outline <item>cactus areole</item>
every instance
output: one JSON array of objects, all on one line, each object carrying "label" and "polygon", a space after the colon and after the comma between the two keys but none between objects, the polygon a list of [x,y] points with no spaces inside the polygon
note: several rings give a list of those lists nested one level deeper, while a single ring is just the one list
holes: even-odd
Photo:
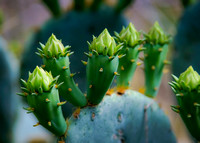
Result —
[{"label": "cactus areole", "polygon": [[[124,142],[136,142],[141,143],[145,141],[156,142],[176,142],[173,132],[171,130],[168,119],[155,101],[137,92],[131,91],[125,91],[119,95],[115,91],[111,92],[109,88],[115,76],[119,77],[122,73],[122,78],[117,78],[117,86],[122,87],[128,87],[134,72],[137,65],[136,62],[140,51],[144,51],[146,49],[141,47],[142,41],[140,34],[130,22],[128,27],[123,29],[115,38],[110,35],[106,28],[98,37],[93,36],[93,41],[88,44],[89,52],[84,54],[88,57],[88,61],[81,61],[86,66],[87,86],[87,93],[85,94],[81,91],[73,79],[74,73],[70,73],[70,67],[69,56],[74,53],[69,50],[69,46],[64,47],[60,40],[57,39],[55,35],[52,34],[45,45],[40,43],[41,47],[37,53],[43,60],[42,68],[36,67],[34,71],[30,73],[27,82],[22,79],[23,88],[22,86],[23,93],[18,94],[28,98],[29,107],[25,109],[29,112],[33,112],[39,121],[35,126],[40,124],[53,133],[58,137],[59,141],[80,143],[85,142],[94,142],[101,143],[104,141],[109,143],[119,141]],[[61,105],[65,104],[67,101],[71,103],[78,108],[69,119],[65,122],[62,112]],[[60,96],[62,96],[66,101],[60,103]],[[161,133],[159,138],[154,137]],[[124,67],[124,71],[119,65]],[[105,97],[106,94],[110,96]]]},{"label": "cactus areole", "polygon": [[193,137],[200,141],[200,110],[200,93],[199,89],[200,85],[200,76],[197,72],[193,70],[192,66],[190,66],[187,70],[180,75],[179,78],[173,75],[172,76],[174,79],[175,80],[170,83],[169,83],[172,89],[176,96],[178,103],[179,104],[175,106],[171,106],[172,110],[176,112],[177,113],[179,113],[189,131]]}]

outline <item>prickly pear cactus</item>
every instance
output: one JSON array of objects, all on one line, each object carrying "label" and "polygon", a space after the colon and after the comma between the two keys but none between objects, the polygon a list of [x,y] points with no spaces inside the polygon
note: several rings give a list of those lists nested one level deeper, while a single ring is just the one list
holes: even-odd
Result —
[{"label": "prickly pear cactus", "polygon": [[176,141],[175,137],[170,127],[169,121],[167,117],[155,101],[137,92],[130,90],[126,90],[124,94],[122,95],[115,93],[109,96],[105,96],[103,101],[96,107],[88,107],[82,109],[78,116],[73,116],[68,120],[69,128],[67,132],[66,143],[78,143],[85,142],[92,143],[94,142],[99,143],[103,142],[116,143],[123,143],[121,142],[130,143],[142,143],[146,142],[153,143],[153,142],[157,143],[161,142],[166,143],[175,143]]},{"label": "prickly pear cactus", "polygon": [[180,115],[189,131],[194,138],[196,138],[196,140],[200,141],[200,133],[199,135],[200,129],[200,110],[199,112],[200,104],[200,93],[199,89],[200,85],[200,76],[196,71],[195,72],[191,66],[186,70],[186,71],[181,74],[180,74],[179,78],[174,75],[171,76],[175,79],[170,83],[172,89],[176,96],[178,103],[179,104],[175,106],[171,106],[173,111],[174,111]]},{"label": "prickly pear cactus", "polygon": [[[177,76],[181,74],[187,67],[191,65],[199,72],[200,72],[199,52],[200,50],[199,46],[200,46],[200,21],[198,17],[200,14],[200,2],[198,1],[197,3],[193,5],[188,7],[184,12],[179,22],[178,28],[177,31],[177,35],[175,36],[174,45],[174,52],[172,66],[173,74]],[[194,21],[195,19],[195,23]]]},{"label": "prickly pear cactus", "polygon": [[16,113],[17,109],[15,105],[19,104],[18,103],[18,99],[15,94],[17,88],[16,87],[17,82],[16,82],[19,75],[18,76],[19,71],[18,70],[18,66],[15,60],[7,50],[6,42],[4,41],[2,37],[0,37],[0,68],[0,88],[1,92],[0,97],[0,123],[1,121],[0,128],[0,141],[1,143],[5,143],[12,142],[12,132],[13,126],[15,122],[16,117]]},{"label": "prickly pear cactus", "polygon": [[[130,23],[128,27],[124,28],[116,37],[117,44],[106,28],[98,37],[93,36],[93,42],[88,42],[89,52],[84,54],[88,57],[88,61],[81,61],[86,66],[87,84],[87,94],[83,94],[79,88],[78,88],[73,79],[74,74],[70,72],[69,56],[73,53],[69,51],[69,46],[65,46],[52,34],[46,44],[41,44],[41,49],[38,49],[38,54],[43,60],[43,68],[49,72],[45,72],[42,68],[37,67],[30,75],[27,82],[22,79],[24,93],[19,94],[28,98],[30,108],[26,108],[29,112],[33,112],[38,119],[40,124],[54,134],[58,136],[58,141],[63,142],[76,143],[87,142],[91,143],[95,142],[99,143],[106,142],[126,142],[130,143],[135,142],[141,143],[146,142],[166,142],[175,143],[176,141],[175,137],[171,129],[168,118],[153,99],[134,91],[128,90],[129,86],[126,82],[121,82],[122,79],[118,80],[120,84],[120,90],[114,91],[108,90],[115,76],[120,76],[120,73],[125,71],[128,73],[128,77],[124,76],[127,82],[129,81],[133,75],[136,65],[132,66],[129,70],[119,70],[119,65],[124,64],[126,58],[128,62],[135,63],[130,61],[133,58],[137,62],[138,55],[137,54],[145,49],[139,46],[144,41],[140,39],[139,34],[132,24]],[[64,122],[61,107],[65,102],[60,102],[58,94],[78,108],[69,119]],[[132,57],[127,57],[128,52],[135,53]],[[160,59],[158,58],[155,62],[158,63]],[[157,30],[155,34],[160,33]],[[138,37],[134,38],[137,34]],[[125,51],[127,54],[123,53]],[[125,49],[130,48],[129,50]]]}]

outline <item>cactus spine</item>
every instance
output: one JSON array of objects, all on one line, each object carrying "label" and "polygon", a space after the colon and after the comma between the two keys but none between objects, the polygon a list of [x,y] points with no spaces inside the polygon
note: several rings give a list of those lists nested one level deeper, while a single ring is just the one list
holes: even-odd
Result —
[{"label": "cactus spine", "polygon": [[123,89],[127,89],[130,85],[133,75],[137,66],[137,61],[139,56],[139,52],[145,49],[140,46],[141,42],[142,42],[140,33],[135,29],[132,23],[130,23],[125,29],[123,26],[123,28],[119,34],[116,32],[115,31],[116,41],[120,44],[122,44],[122,50],[118,53],[121,55],[123,55],[124,56],[120,58],[119,61],[118,73],[121,75],[117,77],[117,86],[119,91],[123,92]]},{"label": "cactus spine", "polygon": [[164,32],[157,22],[156,21],[153,27],[152,27],[148,33],[149,34],[144,34],[145,40],[145,42],[144,47],[146,48],[144,52],[144,61],[145,81],[145,89],[146,87],[145,95],[149,96],[150,97],[154,97],[157,95],[158,89],[159,88],[163,72],[163,69],[165,64],[169,64],[170,62],[166,60],[167,53],[168,49],[168,45],[170,42],[170,37],[164,33]]},{"label": "cactus spine", "polygon": [[199,74],[195,71],[194,71],[192,67],[190,66],[186,71],[181,74],[180,74],[179,78],[173,75],[172,76],[174,79],[175,80],[169,83],[172,89],[176,96],[178,103],[179,104],[175,106],[171,106],[172,110],[176,112],[177,113],[179,113],[185,124],[188,129],[194,138],[196,138],[199,142],[200,140],[200,133],[199,135],[200,129],[200,93],[199,89],[200,85],[200,78]]}]

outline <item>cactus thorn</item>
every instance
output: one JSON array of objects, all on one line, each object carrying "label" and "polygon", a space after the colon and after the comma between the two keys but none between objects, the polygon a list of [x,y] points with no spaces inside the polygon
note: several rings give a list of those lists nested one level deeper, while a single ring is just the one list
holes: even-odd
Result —
[{"label": "cactus thorn", "polygon": [[82,65],[87,65],[87,62],[82,60],[80,61],[84,64]]},{"label": "cactus thorn", "polygon": [[71,77],[75,76],[77,74],[75,73],[71,73],[70,76]]},{"label": "cactus thorn", "polygon": [[177,93],[179,94],[176,94],[176,96],[183,96],[185,94],[181,93]]},{"label": "cactus thorn", "polygon": [[114,75],[118,76],[121,75],[116,72],[114,72]]},{"label": "cactus thorn", "polygon": [[138,50],[139,51],[143,51],[147,49],[143,47],[139,47]]},{"label": "cactus thorn", "polygon": [[63,66],[62,69],[65,70],[68,68],[65,66]]},{"label": "cactus thorn", "polygon": [[200,107],[200,104],[196,102],[195,101],[194,106],[199,107]]},{"label": "cactus thorn", "polygon": [[99,72],[103,72],[103,68],[100,68]]},{"label": "cactus thorn", "polygon": [[70,88],[68,88],[68,91],[71,92],[73,90]]},{"label": "cactus thorn", "polygon": [[51,122],[49,120],[48,125],[49,126],[51,126]]},{"label": "cactus thorn", "polygon": [[170,61],[164,60],[163,64],[164,63],[166,65],[170,65],[172,63]]},{"label": "cactus thorn", "polygon": [[41,53],[35,52],[35,54],[42,58],[43,58],[43,55]]},{"label": "cactus thorn", "polygon": [[158,50],[159,52],[163,52],[161,51],[164,49],[160,48]]},{"label": "cactus thorn", "polygon": [[126,54],[122,55],[119,55],[118,57],[119,59],[123,58]]},{"label": "cactus thorn", "polygon": [[137,66],[139,66],[143,64],[141,62],[137,62]]},{"label": "cactus thorn", "polygon": [[133,63],[136,61],[133,59],[129,60]]},{"label": "cactus thorn", "polygon": [[20,96],[25,96],[23,97],[28,96],[23,93],[15,93]]},{"label": "cactus thorn", "polygon": [[45,65],[41,65],[42,68],[45,68]]},{"label": "cactus thorn", "polygon": [[115,57],[114,56],[110,56],[109,59],[111,62]]},{"label": "cactus thorn", "polygon": [[45,102],[49,102],[51,101],[47,98],[46,97]]},{"label": "cactus thorn", "polygon": [[187,118],[191,118],[191,114],[189,114],[188,113]]},{"label": "cactus thorn", "polygon": [[175,106],[171,105],[171,109],[175,112],[178,113],[180,113],[180,109],[179,111],[180,106]]},{"label": "cactus thorn", "polygon": [[124,70],[124,68],[125,67],[121,66],[121,70]]},{"label": "cactus thorn", "polygon": [[68,57],[74,53],[75,52],[71,52],[67,54]]},{"label": "cactus thorn", "polygon": [[83,53],[89,58],[93,57],[92,56],[91,52],[90,54],[85,52]]},{"label": "cactus thorn", "polygon": [[33,127],[36,127],[40,125],[39,121],[38,124],[37,122],[34,126],[33,124]]},{"label": "cactus thorn", "polygon": [[154,87],[154,90],[157,91],[159,89],[156,87]]},{"label": "cactus thorn", "polygon": [[65,104],[66,102],[67,101],[62,101],[64,102],[57,103],[57,106],[61,106]]},{"label": "cactus thorn", "polygon": [[89,88],[92,88],[92,85],[89,85]]},{"label": "cactus thorn", "polygon": [[155,66],[153,64],[151,67],[152,70],[155,70]]},{"label": "cactus thorn", "polygon": [[23,86],[27,87],[27,82],[25,80],[21,79],[20,78],[22,85],[23,83]]},{"label": "cactus thorn", "polygon": [[99,55],[97,51],[96,50],[92,50],[92,51],[97,57]]}]

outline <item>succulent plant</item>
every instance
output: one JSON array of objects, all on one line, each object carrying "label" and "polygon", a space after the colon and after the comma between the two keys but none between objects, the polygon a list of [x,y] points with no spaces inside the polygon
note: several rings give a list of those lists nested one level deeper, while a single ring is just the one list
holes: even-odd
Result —
[{"label": "succulent plant", "polygon": [[180,74],[179,78],[174,75],[171,76],[174,78],[174,81],[173,81],[169,83],[172,89],[176,96],[178,103],[179,104],[175,106],[171,106],[172,110],[176,112],[177,113],[179,113],[183,120],[186,126],[194,138],[196,138],[199,142],[200,140],[200,134],[199,136],[200,128],[200,115],[199,111],[200,105],[200,94],[199,90],[200,84],[200,76],[197,72],[193,70],[192,66],[190,66],[186,71],[181,74]]},{"label": "succulent plant", "polygon": [[144,61],[145,81],[145,95],[149,96],[150,97],[155,97],[157,94],[161,80],[163,73],[164,64],[165,65],[170,64],[170,62],[166,60],[167,53],[168,49],[168,45],[170,41],[170,36],[166,35],[162,29],[156,21],[153,27],[152,27],[148,33],[149,34],[144,34],[145,39],[145,43],[144,45],[145,49],[144,54]]},{"label": "succulent plant", "polygon": [[[93,36],[93,41],[88,44],[89,52],[84,54],[88,57],[87,63],[86,61],[82,61],[85,66],[86,64],[87,82],[87,93],[85,96],[73,81],[73,74],[70,73],[69,60],[68,56],[72,53],[69,50],[69,46],[64,47],[60,41],[59,42],[53,34],[49,39],[45,45],[41,44],[42,49],[38,49],[38,54],[43,60],[43,68],[50,72],[45,72],[42,68],[36,67],[32,74],[30,74],[27,82],[21,80],[25,87],[23,95],[27,96],[29,105],[28,111],[34,113],[38,119],[39,123],[56,135],[59,142],[74,142],[78,143],[85,142],[95,142],[99,143],[104,142],[136,142],[140,143],[147,142],[167,142],[175,143],[176,140],[170,126],[168,118],[153,99],[147,97],[137,92],[130,90],[124,90],[123,93],[107,92],[115,76],[119,75],[117,72],[120,59],[125,56],[119,54],[124,47],[122,47],[124,41],[120,42],[117,45],[114,39],[109,33],[106,28],[97,38]],[[59,98],[58,94],[77,107],[77,108],[71,117],[67,119],[65,123],[60,106],[66,102],[59,102]],[[133,35],[138,31],[132,29],[134,25],[130,24],[127,30],[134,30]],[[126,39],[130,39],[128,35]],[[133,41],[138,45],[139,43]],[[129,48],[135,48],[135,46]]]},{"label": "succulent plant", "polygon": [[141,47],[142,39],[141,41],[141,36],[140,32],[137,31],[132,23],[128,23],[130,24],[126,27],[127,28],[123,27],[120,33],[115,32],[116,39],[117,43],[121,44],[122,46],[122,48],[120,52],[118,53],[122,56],[119,61],[118,73],[121,75],[117,77],[117,83],[118,91],[122,92],[130,86],[130,83],[132,79],[133,75],[138,63],[137,62],[139,56],[139,52],[144,50],[145,49]]}]

